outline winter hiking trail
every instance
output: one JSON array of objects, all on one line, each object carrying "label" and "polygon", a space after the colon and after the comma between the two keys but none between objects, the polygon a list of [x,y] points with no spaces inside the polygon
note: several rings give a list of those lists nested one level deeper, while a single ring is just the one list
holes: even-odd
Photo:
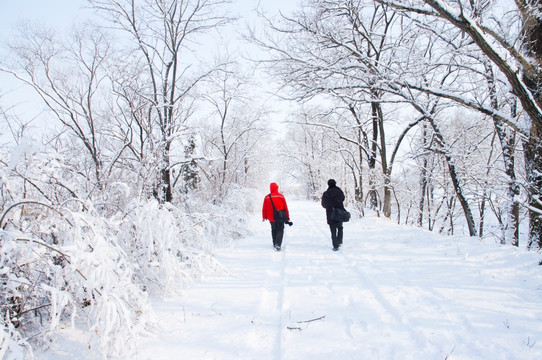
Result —
[{"label": "winter hiking trail", "polygon": [[228,276],[203,280],[184,292],[180,298],[152,301],[159,321],[156,337],[141,339],[134,359],[368,359],[542,359],[542,269],[538,264],[540,254],[465,237],[446,237],[414,227],[400,226],[391,221],[369,216],[345,224],[344,246],[337,252],[332,251],[329,231],[323,210],[318,203],[291,200],[289,207],[294,225],[285,229],[283,251],[275,252],[272,247],[269,223],[261,223],[258,215],[250,222],[254,235],[234,242],[231,247],[216,250],[216,258],[230,271]]}]

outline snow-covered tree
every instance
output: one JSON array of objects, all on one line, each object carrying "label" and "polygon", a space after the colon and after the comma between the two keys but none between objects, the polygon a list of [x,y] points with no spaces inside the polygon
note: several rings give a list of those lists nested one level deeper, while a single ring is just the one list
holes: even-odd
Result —
[{"label": "snow-covered tree", "polygon": [[[198,1],[164,0],[159,1],[105,0],[90,0],[91,4],[108,16],[113,25],[128,34],[128,54],[137,53],[137,63],[140,67],[132,76],[138,76],[138,87],[130,90],[137,90],[137,101],[143,99],[147,102],[143,109],[145,111],[143,119],[138,115],[138,126],[145,124],[146,134],[153,134],[150,143],[156,169],[154,191],[156,198],[163,202],[172,202],[172,157],[175,152],[174,144],[180,134],[186,127],[192,112],[193,99],[191,96],[199,82],[210,74],[215,69],[211,67],[206,69],[199,67],[197,58],[193,56],[193,47],[199,36],[205,35],[232,20],[225,16],[224,5],[230,1],[224,0]],[[133,56],[127,56],[126,61],[134,61]],[[127,98],[134,99],[129,94]]]},{"label": "snow-covered tree", "polygon": [[[392,166],[385,134],[391,134],[395,140],[411,137],[410,130],[420,125],[431,125],[425,135],[433,139],[433,151],[444,158],[447,168],[446,172],[471,236],[481,234],[483,230],[478,228],[473,208],[485,209],[488,194],[478,191],[476,184],[489,175],[478,166],[466,171],[473,154],[455,147],[455,131],[448,122],[457,107],[468,107],[480,113],[494,126],[499,142],[490,147],[481,136],[477,149],[486,149],[480,155],[486,159],[485,163],[499,167],[505,175],[498,181],[506,183],[506,193],[495,183],[493,195],[504,199],[497,208],[505,209],[504,219],[501,210],[493,211],[505,230],[505,239],[517,245],[519,222],[519,189],[515,166],[516,138],[521,138],[535,150],[540,142],[528,133],[536,130],[536,120],[527,122],[532,128],[528,131],[522,128],[518,106],[538,108],[536,101],[520,99],[517,94],[526,95],[524,86],[512,94],[506,93],[515,80],[526,84],[523,78],[500,68],[507,63],[512,66],[517,60],[531,76],[533,65],[522,57],[520,49],[508,44],[520,44],[521,36],[519,14],[502,5],[485,2],[462,2],[446,8],[446,3],[428,1],[434,9],[420,2],[366,1],[337,1],[306,1],[302,10],[278,20],[268,20],[270,32],[252,40],[275,55],[266,62],[296,101],[309,101],[324,96],[343,99],[342,105],[331,102],[330,108],[353,106],[355,116],[369,114],[374,123],[365,133],[370,135],[366,150],[369,167],[369,194],[375,204],[376,194],[372,182],[375,178],[375,163],[381,164],[382,176],[378,188],[382,190],[382,204],[385,214],[389,214],[393,180],[390,173]],[[423,222],[423,209],[428,189],[426,176],[432,171],[421,168],[422,175],[418,221]],[[538,219],[536,215],[536,186],[526,186],[534,196],[526,208],[530,209],[531,238]],[[463,132],[486,131],[478,116],[473,116],[471,124],[464,123]],[[534,184],[532,167],[529,146],[525,145],[527,176]],[[493,162],[496,144],[500,145],[501,161]],[[399,123],[393,120],[393,103],[403,121]],[[479,226],[484,226],[485,210],[480,210]],[[508,54],[504,62],[497,62],[496,54]],[[486,38],[470,34],[479,30],[485,33]],[[490,46],[479,46],[485,38]],[[494,55],[486,52],[495,48],[499,49]],[[400,123],[405,132],[396,129]],[[408,104],[409,109],[399,104]],[[412,110],[418,113],[414,118]]]},{"label": "snow-covered tree", "polygon": [[[200,187],[201,132],[195,127],[188,129],[188,121],[197,109],[194,89],[217,67],[191,72],[191,66],[201,62],[190,52],[194,35],[211,31],[230,19],[212,14],[225,2],[132,2],[102,1],[94,4],[111,14],[134,37],[135,41],[109,42],[109,36],[116,36],[114,29],[87,25],[66,40],[41,29],[26,28],[20,40],[13,43],[10,59],[2,59],[2,68],[32,88],[42,99],[47,111],[33,122],[40,130],[34,142],[26,133],[28,122],[8,120],[0,126],[11,131],[14,143],[0,151],[0,353],[21,358],[54,337],[60,327],[69,324],[89,333],[88,347],[105,358],[120,357],[130,352],[138,335],[148,330],[153,317],[149,307],[149,295],[163,295],[178,291],[205,272],[223,270],[211,256],[214,243],[227,242],[245,233],[242,221],[253,207],[249,190],[237,189],[236,197],[224,204],[216,204],[182,193]],[[236,144],[241,150],[232,157],[242,158],[258,139],[248,136]],[[183,195],[184,207],[171,204],[174,190]],[[258,172],[249,163],[239,160],[244,175]],[[246,106],[243,112],[232,112],[248,120],[257,117]],[[132,5],[134,12],[122,13]]]},{"label": "snow-covered tree", "polygon": [[213,201],[218,202],[226,196],[231,186],[251,187],[254,183],[258,173],[263,169],[260,165],[265,155],[264,146],[267,142],[265,137],[267,130],[264,122],[267,117],[265,112],[256,100],[258,96],[255,92],[254,86],[241,71],[238,64],[232,63],[225,67],[223,71],[217,71],[209,76],[206,82],[204,100],[202,105],[205,118],[201,119],[199,129],[202,139],[202,149],[205,163],[201,162],[200,168],[209,184],[208,191]]},{"label": "snow-covered tree", "polygon": [[[102,101],[108,86],[106,63],[110,48],[106,35],[98,30],[88,28],[75,31],[68,41],[64,41],[47,29],[36,27],[29,27],[22,30],[10,45],[13,56],[8,60],[12,63],[4,69],[29,86],[41,97],[52,118],[61,125],[57,133],[51,135],[51,142],[73,144],[73,156],[86,161],[79,161],[82,166],[77,171],[85,176],[89,193],[94,188],[104,190],[108,169],[112,168],[118,157],[117,151],[123,152],[123,147],[117,147],[104,128],[105,119],[100,111]],[[108,142],[113,147],[107,147]]]},{"label": "snow-covered tree", "polygon": [[542,101],[540,88],[542,81],[541,61],[542,51],[541,33],[542,21],[539,15],[542,8],[542,4],[539,0],[507,2],[471,1],[453,1],[427,0],[409,2],[378,0],[378,2],[391,6],[412,18],[422,27],[438,20],[466,34],[481,56],[487,56],[498,71],[501,79],[506,82],[524,112],[524,121],[510,113],[504,113],[494,109],[489,100],[481,103],[464,94],[462,89],[444,89],[421,86],[409,83],[404,85],[441,97],[451,99],[465,106],[470,107],[504,123],[520,135],[524,145],[525,169],[528,181],[526,187],[529,197],[527,206],[529,213],[530,228],[529,233],[529,243],[536,248],[542,248],[542,204],[540,190],[542,186],[542,132]]},{"label": "snow-covered tree", "polygon": [[[400,56],[411,56],[407,49],[410,36],[416,35],[409,32],[407,25],[399,21],[393,10],[373,2],[329,1],[325,2],[307,2],[304,10],[290,17],[283,17],[282,24],[272,24],[273,31],[289,39],[281,42],[271,36],[258,42],[265,48],[274,52],[276,56],[271,62],[274,71],[289,90],[293,91],[293,98],[303,101],[323,95],[340,100],[341,106],[349,109],[350,117],[344,115],[345,127],[355,131],[351,133],[337,133],[338,137],[358,147],[357,153],[366,153],[369,172],[369,202],[374,209],[380,203],[385,216],[390,217],[393,190],[392,177],[393,164],[402,142],[410,130],[426,118],[424,113],[409,121],[396,121],[392,103],[413,101],[412,99],[398,98],[383,83],[400,81],[406,71],[400,71]],[[475,233],[474,224],[468,204],[462,201],[471,234]],[[394,144],[392,151],[387,150],[390,145],[386,135],[393,129]],[[459,182],[455,181],[457,194],[461,197]],[[368,128],[363,130],[364,118],[367,118]],[[383,193],[379,202],[377,189]],[[338,129],[337,125],[330,125],[330,129]],[[336,103],[330,106],[338,107]],[[397,132],[397,127],[403,128]]]}]

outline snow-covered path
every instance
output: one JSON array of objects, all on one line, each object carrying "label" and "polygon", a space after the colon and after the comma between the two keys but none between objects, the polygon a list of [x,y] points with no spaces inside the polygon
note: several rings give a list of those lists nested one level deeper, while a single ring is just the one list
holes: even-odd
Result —
[{"label": "snow-covered path", "polygon": [[539,257],[537,253],[479,242],[475,239],[441,236],[415,228],[400,226],[382,219],[368,217],[345,224],[344,247],[338,252],[333,252],[323,211],[319,204],[305,201],[290,201],[289,205],[294,226],[286,228],[282,253],[272,251],[269,223],[253,221],[254,235],[236,242],[231,248],[217,250],[217,259],[231,271],[229,276],[205,280],[185,291],[182,297],[167,301],[154,301],[153,305],[160,320],[156,337],[140,339],[136,359],[467,359],[542,359],[542,268],[538,266]]}]

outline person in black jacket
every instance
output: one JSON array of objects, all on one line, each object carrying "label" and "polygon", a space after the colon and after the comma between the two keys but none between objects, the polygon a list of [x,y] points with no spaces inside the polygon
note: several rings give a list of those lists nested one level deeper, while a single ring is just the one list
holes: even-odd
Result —
[{"label": "person in black jacket", "polygon": [[333,209],[338,208],[344,209],[343,201],[345,200],[345,196],[343,192],[340,188],[336,186],[336,182],[333,178],[328,181],[328,189],[324,192],[321,200],[321,204],[326,210],[327,222],[330,228],[331,234],[332,239],[333,251],[337,251],[342,244],[343,240],[343,227],[342,222],[336,222],[331,220],[330,216]]}]

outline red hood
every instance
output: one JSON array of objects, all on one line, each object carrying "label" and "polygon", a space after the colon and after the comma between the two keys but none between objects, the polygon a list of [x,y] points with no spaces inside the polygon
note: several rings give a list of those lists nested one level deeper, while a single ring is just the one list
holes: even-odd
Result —
[{"label": "red hood", "polygon": [[271,183],[270,186],[270,192],[273,193],[277,193],[279,188],[279,186],[275,183]]}]

